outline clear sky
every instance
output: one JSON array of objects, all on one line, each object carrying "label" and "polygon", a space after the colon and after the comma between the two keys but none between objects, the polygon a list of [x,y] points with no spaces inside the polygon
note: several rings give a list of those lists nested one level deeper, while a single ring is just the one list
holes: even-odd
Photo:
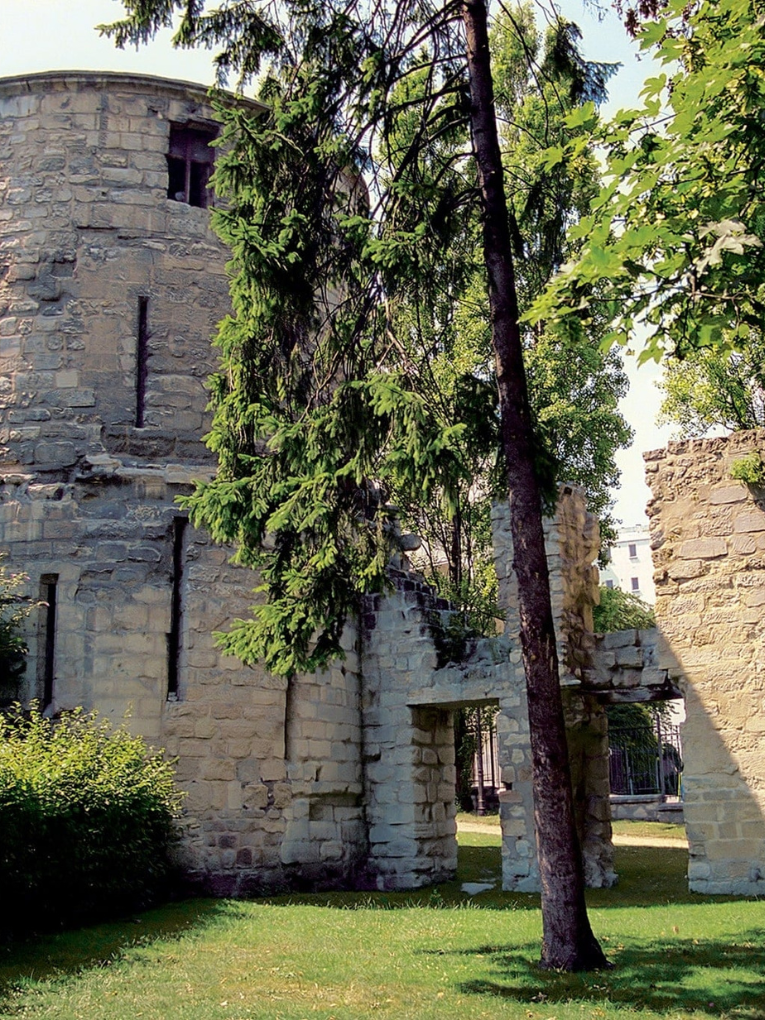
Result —
[{"label": "clear sky", "polygon": [[[213,75],[209,52],[172,50],[167,33],[146,48],[120,51],[95,31],[96,24],[117,20],[123,11],[119,0],[0,0],[0,77],[57,69],[130,71],[211,84]],[[661,396],[653,385],[660,372],[653,364],[637,369],[633,359],[626,359],[632,387],[622,409],[636,433],[632,448],[619,454],[619,465],[623,473],[615,514],[627,525],[645,522],[644,507],[650,494],[643,481],[642,451],[665,445],[670,429],[658,429],[653,423]],[[622,68],[610,84],[610,99],[605,112],[636,104],[642,82],[653,73],[649,60],[637,58],[635,45],[629,42],[614,12],[609,9],[601,21],[592,5],[585,6],[582,0],[567,0],[561,5],[565,15],[579,25],[584,35],[583,47],[588,59],[622,63]]]}]

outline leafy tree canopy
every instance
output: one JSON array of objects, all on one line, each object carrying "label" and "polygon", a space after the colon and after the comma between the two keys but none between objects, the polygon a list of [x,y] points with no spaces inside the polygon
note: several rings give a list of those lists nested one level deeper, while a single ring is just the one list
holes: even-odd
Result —
[{"label": "leafy tree canopy", "polygon": [[[577,27],[563,22],[543,33],[537,28],[530,5],[500,10],[491,33],[506,174],[505,186],[510,212],[520,308],[526,308],[572,249],[566,238],[566,226],[584,213],[597,190],[597,166],[589,150],[575,162],[548,171],[545,155],[552,139],[562,143],[575,132],[565,126],[566,115],[589,96],[604,97],[605,81],[614,66],[584,64],[577,48]],[[471,623],[480,630],[492,630],[497,613],[489,514],[491,498],[504,498],[503,479],[498,471],[499,423],[491,339],[489,304],[480,256],[479,223],[474,219],[464,221],[469,234],[459,245],[460,274],[448,315],[441,321],[440,348],[432,360],[432,374],[441,400],[450,404],[452,420],[463,422],[472,475],[456,488],[456,509],[446,508],[439,492],[426,502],[418,491],[393,493],[406,525],[425,537],[429,576],[441,593],[466,610]],[[617,409],[627,384],[619,355],[601,348],[605,324],[594,322],[567,339],[549,330],[526,328],[523,336],[525,364],[538,441],[538,467],[556,481],[572,481],[585,487],[590,509],[601,516],[605,533],[610,530],[610,490],[619,478],[613,454],[631,440],[631,431]]]},{"label": "leafy tree canopy", "polygon": [[664,378],[658,385],[665,392],[657,423],[678,425],[681,439],[704,436],[712,427],[733,431],[765,427],[765,343],[761,332],[752,331],[746,344],[740,351],[717,348],[703,348],[689,353],[682,361],[672,360],[667,363]]},{"label": "leafy tree canopy", "polygon": [[[561,272],[530,316],[565,330],[571,315],[594,307],[613,324],[607,340],[625,344],[634,340],[639,325],[646,333],[641,360],[672,354],[682,357],[694,348],[743,346],[761,329],[765,294],[765,209],[761,168],[765,150],[762,112],[765,95],[761,69],[765,58],[765,24],[755,4],[747,0],[704,0],[689,7],[683,0],[669,0],[657,19],[643,24],[639,33],[643,49],[651,49],[667,70],[644,83],[641,108],[622,111],[605,130],[598,132],[594,111],[576,110],[568,123],[590,122],[606,151],[605,184],[589,213],[572,229],[572,237],[584,241],[580,254]],[[549,151],[550,165],[577,157],[582,142]]]},{"label": "leafy tree canopy", "polygon": [[648,629],[656,626],[655,614],[652,607],[633,593],[616,587],[610,588],[605,585],[600,585],[600,603],[593,608],[593,621],[595,632],[606,633],[630,629]]}]

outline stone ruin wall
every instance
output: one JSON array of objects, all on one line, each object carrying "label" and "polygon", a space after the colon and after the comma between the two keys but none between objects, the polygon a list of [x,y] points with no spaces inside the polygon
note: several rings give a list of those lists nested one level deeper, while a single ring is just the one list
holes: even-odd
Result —
[{"label": "stone ruin wall", "polygon": [[[13,565],[29,572],[32,595],[55,578],[57,607],[52,711],[83,703],[119,720],[130,711],[130,727],[178,756],[178,778],[186,790],[185,864],[200,887],[223,893],[334,885],[409,888],[452,876],[455,862],[453,709],[462,705],[499,705],[504,886],[521,890],[537,888],[528,736],[507,508],[494,511],[497,568],[508,621],[503,639],[477,641],[459,663],[447,662],[438,632],[446,609],[420,580],[401,568],[388,595],[371,599],[358,626],[346,629],[346,658],[319,674],[284,681],[219,654],[210,632],[247,613],[254,578],[185,522],[174,500],[214,467],[200,439],[206,427],[204,378],[215,368],[209,338],[228,305],[224,251],[209,229],[209,212],[166,198],[169,124],[207,123],[211,115],[203,90],[144,77],[63,73],[0,81],[0,539]],[[595,639],[590,631],[597,535],[576,493],[569,491],[547,535],[577,812],[590,884],[612,883],[605,701],[673,696],[683,681],[687,698],[685,791],[693,889],[712,892],[762,892],[765,703],[761,675],[760,609],[765,600],[765,517],[757,496],[728,478],[730,461],[764,440],[760,435],[675,445],[648,458],[662,645],[643,631]],[[145,421],[136,425],[137,329],[141,301],[148,316]],[[43,694],[46,665],[42,627],[33,628],[24,697]]]},{"label": "stone ruin wall", "polygon": [[[30,575],[30,594],[48,596],[48,582],[55,581],[56,605],[51,712],[84,704],[120,722],[128,714],[130,728],[178,756],[178,778],[185,789],[185,864],[205,887],[221,892],[349,880],[360,852],[361,784],[358,669],[351,630],[347,661],[321,675],[285,682],[219,654],[210,632],[247,613],[254,579],[186,523],[174,500],[213,468],[201,439],[209,423],[205,381],[216,365],[209,337],[229,307],[225,250],[209,228],[209,211],[167,199],[169,125],[213,124],[205,89],[137,75],[57,73],[0,81],[0,538],[12,567]],[[42,614],[29,633],[31,651],[22,698],[44,697],[46,658]],[[148,330],[144,422],[136,425],[137,333],[141,300],[145,303]],[[178,630],[174,652],[177,689],[170,691],[172,614]]]},{"label": "stone ruin wall", "polygon": [[[166,199],[169,125],[212,117],[203,90],[128,75],[50,74],[0,81],[0,371],[0,465],[3,487],[3,537],[13,557],[33,577],[56,580],[59,621],[56,645],[56,709],[94,701],[94,675],[101,709],[120,718],[130,705],[135,730],[157,740],[166,685],[170,607],[164,595],[173,571],[174,497],[211,471],[210,457],[200,440],[206,426],[206,378],[215,365],[208,338],[228,303],[224,250],[209,229],[209,212]],[[148,329],[144,424],[136,427],[137,332],[141,299],[146,302]],[[28,692],[42,697],[43,654],[33,633]]]},{"label": "stone ruin wall", "polygon": [[762,895],[765,890],[765,651],[765,504],[762,490],[754,490],[730,477],[732,462],[753,451],[765,455],[765,431],[756,431],[719,438],[672,443],[665,449],[646,454],[646,473],[653,497],[648,509],[655,570],[657,619],[662,639],[658,658],[681,678],[688,716],[683,731],[684,763],[683,785],[684,813],[690,849],[689,880],[692,891]]},{"label": "stone ruin wall", "polygon": [[[394,590],[368,604],[361,631],[347,627],[345,659],[319,674],[282,680],[220,654],[210,632],[247,613],[255,578],[186,523],[174,500],[213,468],[201,438],[207,425],[205,379],[215,366],[208,339],[228,306],[224,250],[209,229],[209,212],[167,198],[167,155],[170,124],[210,124],[211,113],[203,89],[132,75],[60,73],[0,81],[0,445],[0,538],[13,566],[27,571],[33,596],[55,583],[56,616],[50,712],[82,705],[121,721],[178,757],[178,778],[186,791],[184,865],[198,885],[219,893],[343,884],[405,889],[452,876],[456,862],[452,712],[460,704],[501,704],[505,883],[530,889],[536,882],[521,652],[511,641],[480,642],[460,665],[445,663],[439,632],[446,606],[406,570],[394,576]],[[580,597],[566,594],[581,587],[560,530],[550,525],[557,610],[561,620]],[[23,698],[44,695],[46,662],[43,612],[29,634],[31,650]],[[142,301],[148,326],[144,421],[136,424],[137,336]],[[507,525],[499,511],[498,554],[506,580],[510,575]],[[561,650],[576,672],[573,629],[564,622]]]},{"label": "stone ruin wall", "polygon": [[[593,887],[611,886],[616,880],[613,865],[609,797],[607,717],[597,691],[592,691],[588,684],[595,648],[592,626],[592,608],[598,597],[598,572],[595,562],[601,545],[596,517],[587,512],[583,491],[566,484],[560,488],[556,517],[545,522],[545,536],[571,768],[575,815],[582,848],[586,882]],[[498,720],[501,777],[506,789],[499,794],[503,837],[503,888],[529,892],[539,889],[531,782],[531,759],[524,675],[518,638],[519,628],[517,582],[512,568],[513,546],[508,505],[496,504],[492,516],[495,563],[499,584],[499,602],[506,614],[505,633],[511,636],[510,660],[514,668],[511,683],[505,685],[499,704],[502,711]]]}]

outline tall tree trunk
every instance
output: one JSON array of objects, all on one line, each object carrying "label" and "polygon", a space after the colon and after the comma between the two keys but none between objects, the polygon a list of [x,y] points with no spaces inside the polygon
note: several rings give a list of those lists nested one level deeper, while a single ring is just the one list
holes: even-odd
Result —
[{"label": "tall tree trunk", "polygon": [[449,564],[450,579],[454,588],[453,599],[460,588],[463,577],[463,568],[462,533],[462,522],[460,506],[458,501],[456,512],[451,524],[451,546]]},{"label": "tall tree trunk", "polygon": [[483,205],[483,244],[488,276],[492,335],[500,398],[502,447],[506,466],[520,613],[520,633],[528,696],[535,822],[541,886],[543,925],[542,966],[575,971],[609,966],[590,926],[585,907],[583,869],[575,824],[542,520],[540,493],[535,471],[532,425],[523,359],[502,166],[496,123],[485,0],[463,0],[462,13],[466,36],[471,96],[471,126]]}]

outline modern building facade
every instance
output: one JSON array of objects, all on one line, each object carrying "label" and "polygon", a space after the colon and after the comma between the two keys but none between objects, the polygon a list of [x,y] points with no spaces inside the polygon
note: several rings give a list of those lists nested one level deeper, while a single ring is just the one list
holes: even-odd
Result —
[{"label": "modern building facade", "polygon": [[653,574],[653,564],[650,533],[647,525],[637,525],[620,529],[616,540],[608,549],[608,564],[600,570],[600,582],[609,587],[617,587],[632,593],[651,605],[655,603],[656,595]]}]

